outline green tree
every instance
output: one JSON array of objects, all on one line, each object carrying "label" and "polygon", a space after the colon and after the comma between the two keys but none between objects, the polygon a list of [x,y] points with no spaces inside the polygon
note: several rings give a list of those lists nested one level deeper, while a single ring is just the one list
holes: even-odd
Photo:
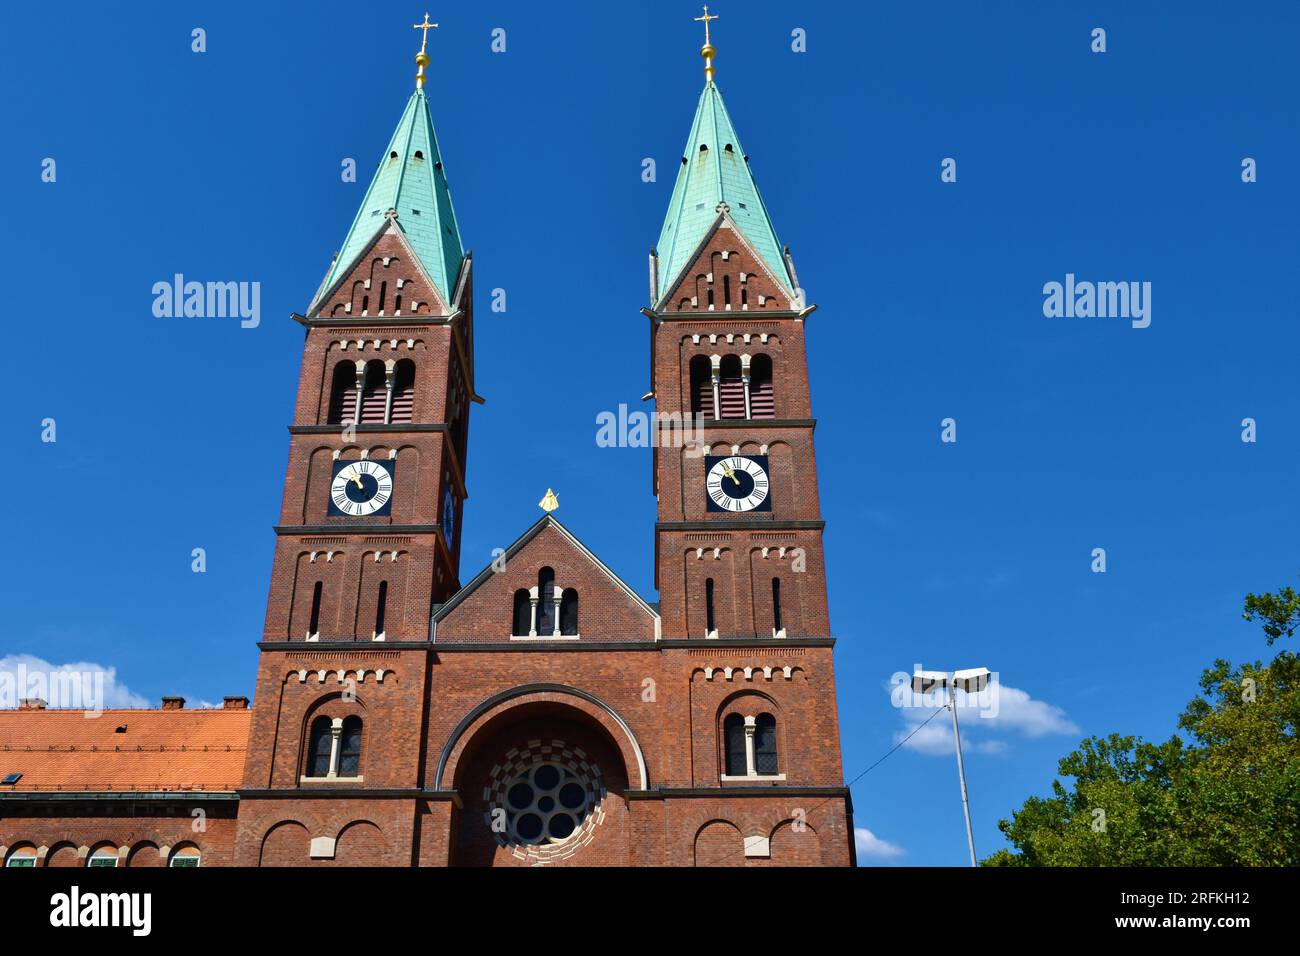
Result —
[{"label": "green tree", "polygon": [[[1220,659],[1200,677],[1200,694],[1188,704],[1178,723],[1190,740],[1175,735],[1161,745],[1118,734],[1085,739],[1078,749],[1060,761],[1058,773],[1073,786],[1054,780],[1051,798],[1032,797],[999,826],[1015,850],[1002,849],[982,862],[989,866],[1280,866],[1300,863],[1300,658],[1284,650],[1267,665],[1257,662],[1237,666]],[[1289,586],[1273,594],[1246,596],[1245,619],[1262,622],[1269,643],[1300,628],[1300,597]]]}]

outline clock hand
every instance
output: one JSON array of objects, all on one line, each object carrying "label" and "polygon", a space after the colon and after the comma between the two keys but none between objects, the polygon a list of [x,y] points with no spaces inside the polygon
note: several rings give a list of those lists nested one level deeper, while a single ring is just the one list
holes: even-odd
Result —
[{"label": "clock hand", "polygon": [[725,475],[736,484],[740,484],[735,474],[734,470],[729,467],[724,463],[723,468]]},{"label": "clock hand", "polygon": [[359,490],[364,490],[364,486],[357,471],[354,468],[350,480],[356,484]]}]

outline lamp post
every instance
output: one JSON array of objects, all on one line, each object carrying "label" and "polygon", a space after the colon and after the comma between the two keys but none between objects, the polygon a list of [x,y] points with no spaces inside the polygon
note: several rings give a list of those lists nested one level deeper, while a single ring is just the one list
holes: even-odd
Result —
[{"label": "lamp post", "polygon": [[955,691],[959,686],[966,694],[983,691],[991,674],[987,667],[954,671],[953,673],[933,671],[915,671],[912,680],[912,690],[923,695],[938,686],[946,690],[946,706],[952,713],[956,754],[961,794],[971,866],[978,866],[973,838],[973,834],[956,707]]}]

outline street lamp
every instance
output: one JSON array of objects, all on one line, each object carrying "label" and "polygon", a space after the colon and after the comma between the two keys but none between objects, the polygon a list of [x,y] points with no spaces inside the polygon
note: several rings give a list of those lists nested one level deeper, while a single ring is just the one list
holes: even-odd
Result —
[{"label": "street lamp", "polygon": [[912,680],[912,688],[915,693],[925,694],[937,687],[946,689],[946,706],[952,714],[958,771],[971,865],[978,866],[975,850],[958,724],[954,689],[960,688],[967,694],[981,692],[987,685],[991,672],[986,668],[972,668],[951,673],[935,671],[915,671]]}]

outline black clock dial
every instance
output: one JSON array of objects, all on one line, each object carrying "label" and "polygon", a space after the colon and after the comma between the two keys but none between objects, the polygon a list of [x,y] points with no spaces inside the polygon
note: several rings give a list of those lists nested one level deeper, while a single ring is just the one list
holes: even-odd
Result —
[{"label": "black clock dial", "polygon": [[362,459],[357,461],[335,461],[333,478],[330,488],[329,514],[360,517],[390,513],[393,490],[393,460],[377,461]]},{"label": "black clock dial", "polygon": [[734,455],[718,457],[712,456],[706,457],[705,489],[708,510],[735,513],[771,510],[770,481],[767,469],[768,460],[766,455]]}]

